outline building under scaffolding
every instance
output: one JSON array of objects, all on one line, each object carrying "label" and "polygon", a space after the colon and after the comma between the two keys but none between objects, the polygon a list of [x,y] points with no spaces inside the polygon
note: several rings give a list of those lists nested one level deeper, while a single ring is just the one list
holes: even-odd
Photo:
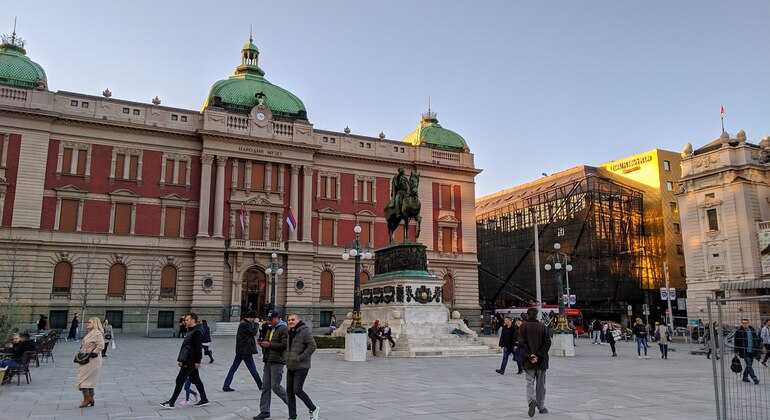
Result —
[{"label": "building under scaffolding", "polygon": [[[645,251],[643,193],[601,176],[596,167],[580,166],[542,179],[479,199],[476,204],[480,299],[485,308],[525,305],[536,298],[534,244],[536,220],[539,233],[540,262],[542,267],[553,252],[553,243],[561,243],[561,251],[570,257],[573,270],[568,273],[569,293],[576,295],[576,307],[583,309],[585,314],[617,318],[626,313],[626,305],[634,305],[634,313],[640,313],[646,292],[655,287],[650,278],[650,257]],[[548,304],[558,303],[555,273],[541,270],[542,298]]]}]

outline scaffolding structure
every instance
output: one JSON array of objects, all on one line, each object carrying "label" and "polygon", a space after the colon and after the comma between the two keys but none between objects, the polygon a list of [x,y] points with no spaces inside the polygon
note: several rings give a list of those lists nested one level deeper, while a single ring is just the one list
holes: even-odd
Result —
[{"label": "scaffolding structure", "polygon": [[[573,268],[569,275],[570,294],[576,295],[576,307],[587,313],[607,315],[616,318],[626,313],[626,305],[632,305],[636,312],[645,301],[645,290],[649,291],[652,287],[650,276],[651,261],[645,250],[643,196],[641,192],[600,176],[593,167],[582,166],[478,201],[476,206],[480,297],[485,308],[527,305],[535,299],[534,234],[537,220],[541,265],[553,251],[553,243],[561,243],[561,251],[570,257]],[[551,272],[541,271],[542,297],[545,304],[558,303],[556,279]]]}]

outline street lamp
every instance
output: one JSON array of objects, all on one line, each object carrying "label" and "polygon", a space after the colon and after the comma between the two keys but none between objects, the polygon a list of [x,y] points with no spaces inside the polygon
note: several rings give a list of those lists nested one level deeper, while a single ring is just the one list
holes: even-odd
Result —
[{"label": "street lamp", "polygon": [[554,246],[555,251],[546,258],[554,264],[546,263],[544,267],[546,271],[554,270],[556,274],[557,284],[557,294],[559,306],[559,321],[556,331],[561,333],[566,330],[565,312],[563,294],[562,271],[570,272],[573,268],[569,261],[569,255],[559,251],[561,247],[559,243],[555,243]]},{"label": "street lamp", "polygon": [[348,332],[366,332],[361,323],[361,295],[360,284],[361,258],[368,259],[372,259],[372,254],[368,249],[364,249],[360,241],[360,235],[362,228],[357,224],[354,229],[355,236],[355,240],[348,251],[347,246],[342,256],[343,261],[348,261],[351,256],[354,257],[355,264],[354,279],[354,304],[352,322]]},{"label": "street lamp", "polygon": [[276,275],[281,275],[284,271],[281,265],[277,261],[277,254],[272,252],[271,259],[265,272],[266,274],[271,276],[271,296],[268,311],[275,311],[276,280]]}]

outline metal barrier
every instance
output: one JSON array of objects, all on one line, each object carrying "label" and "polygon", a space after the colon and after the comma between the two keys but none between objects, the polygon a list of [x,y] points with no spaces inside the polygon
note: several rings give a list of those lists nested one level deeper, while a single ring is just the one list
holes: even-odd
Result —
[{"label": "metal barrier", "polygon": [[[770,369],[760,363],[765,357],[766,352],[761,342],[760,333],[762,327],[770,316],[770,296],[758,296],[752,297],[707,299],[709,328],[705,341],[712,354],[719,357],[711,357],[717,417],[721,420],[732,419],[770,419]],[[734,357],[740,353],[745,353],[746,346],[736,346],[735,338],[744,318],[748,320],[756,335],[752,339],[753,344],[759,339],[759,351],[749,352],[752,356],[737,359],[741,365],[738,373],[731,370]],[[752,378],[751,369],[747,369],[747,365],[751,366],[755,374],[756,381]],[[714,321],[718,325],[714,329]],[[739,339],[740,343],[747,341]]]}]

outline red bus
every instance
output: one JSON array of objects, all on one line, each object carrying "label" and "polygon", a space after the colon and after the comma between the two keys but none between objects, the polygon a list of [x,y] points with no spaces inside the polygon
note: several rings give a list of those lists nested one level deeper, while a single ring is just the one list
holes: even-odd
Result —
[{"label": "red bus", "polygon": [[[578,309],[565,307],[565,315],[570,323],[570,320],[572,322],[578,335],[582,335],[584,333],[584,329],[582,312]],[[507,308],[501,308],[494,311],[505,316],[509,316],[514,319],[521,317],[522,314],[526,314],[529,307],[511,307]],[[541,315],[544,322],[547,323],[549,319],[548,315],[552,311],[558,314],[559,308],[557,305],[543,305]]]}]

